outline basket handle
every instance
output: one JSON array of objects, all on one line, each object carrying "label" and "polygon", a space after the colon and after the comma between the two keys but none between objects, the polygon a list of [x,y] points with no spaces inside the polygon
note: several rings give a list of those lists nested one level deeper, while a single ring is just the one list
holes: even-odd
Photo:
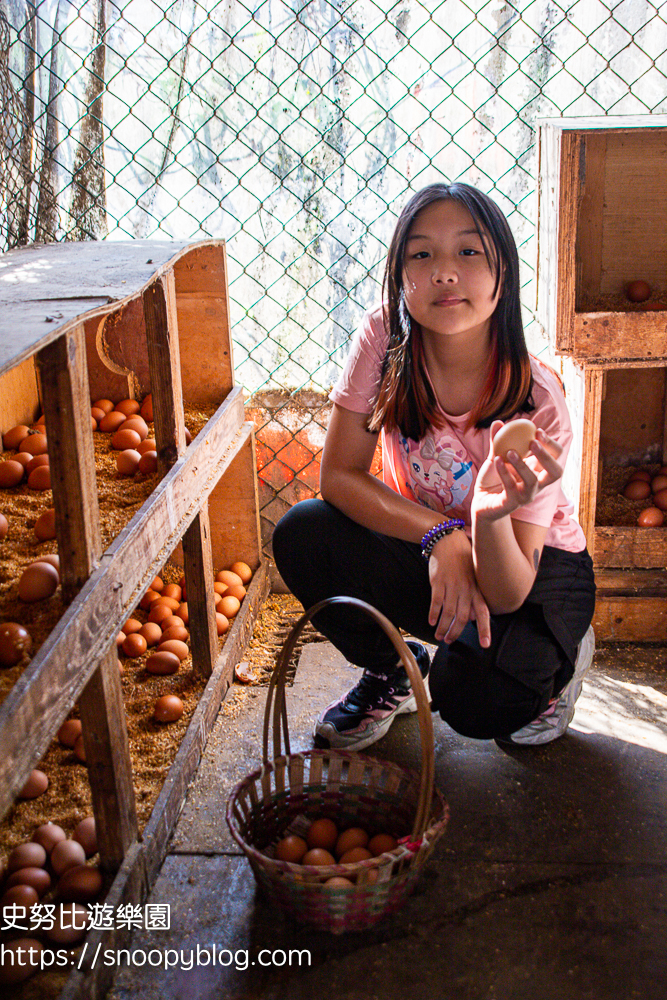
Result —
[{"label": "basket handle", "polygon": [[433,791],[435,770],[433,727],[430,708],[421,674],[413,654],[396,628],[384,615],[368,603],[356,598],[345,596],[336,596],[321,601],[305,611],[289,633],[270,679],[265,710],[263,733],[263,762],[266,767],[269,763],[268,748],[270,727],[273,731],[273,758],[282,756],[282,738],[284,738],[285,755],[291,755],[285,697],[285,685],[289,661],[298,638],[305,624],[323,608],[337,604],[346,604],[364,611],[379,624],[393,644],[408,675],[417,704],[422,754],[422,766],[420,776],[420,786],[412,837],[415,841],[419,839],[427,827]]}]

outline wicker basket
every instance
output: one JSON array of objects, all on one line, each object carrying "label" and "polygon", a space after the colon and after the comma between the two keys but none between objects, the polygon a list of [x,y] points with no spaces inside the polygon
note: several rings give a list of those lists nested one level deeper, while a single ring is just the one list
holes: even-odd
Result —
[{"label": "wicker basket", "polygon": [[[412,652],[392,624],[380,612],[364,602],[350,597],[333,597],[313,606],[299,619],[286,640],[268,689],[263,732],[263,765],[234,786],[228,801],[226,818],[232,835],[247,856],[257,881],[269,899],[296,918],[336,933],[367,929],[400,905],[413,888],[422,867],[445,828],[448,818],[448,805],[434,786],[434,759],[432,719],[422,679]],[[392,641],[409,676],[417,701],[422,751],[422,773],[358,753],[336,750],[315,750],[291,754],[285,702],[285,679],[290,656],[303,626],[326,605],[345,603],[364,610],[376,620]],[[387,832],[401,842],[395,850],[364,861],[319,867],[282,862],[264,853],[305,817],[331,817],[341,831],[347,826],[360,826],[372,833]],[[334,887],[323,884],[336,874],[355,882],[353,886]],[[268,759],[269,730],[273,730],[273,760]]]}]

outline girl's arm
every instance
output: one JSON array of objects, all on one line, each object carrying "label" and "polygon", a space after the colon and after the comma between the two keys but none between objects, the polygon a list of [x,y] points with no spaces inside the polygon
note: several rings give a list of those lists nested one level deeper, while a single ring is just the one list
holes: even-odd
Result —
[{"label": "girl's arm", "polygon": [[[493,614],[514,612],[523,604],[534,583],[546,534],[547,527],[510,519],[510,513],[533,500],[538,492],[558,479],[564,471],[556,459],[564,450],[540,428],[529,450],[539,463],[536,470],[532,469],[513,452],[508,453],[508,461],[493,456],[492,443],[489,455],[478,476],[472,505],[473,557],[478,584]],[[491,427],[491,443],[502,423],[497,421]]]},{"label": "girl's arm", "polygon": [[[377,435],[366,430],[366,416],[334,404],[325,442],[321,465],[320,486],[322,497],[357,523],[384,534],[418,544],[427,530],[443,520],[443,516],[398,494],[369,472],[377,441]],[[451,643],[457,638],[469,620],[476,618],[481,645],[490,645],[490,622],[488,609],[475,579],[471,546],[463,531],[457,530],[438,541],[428,562],[432,594],[429,622],[436,627],[436,639]]]}]

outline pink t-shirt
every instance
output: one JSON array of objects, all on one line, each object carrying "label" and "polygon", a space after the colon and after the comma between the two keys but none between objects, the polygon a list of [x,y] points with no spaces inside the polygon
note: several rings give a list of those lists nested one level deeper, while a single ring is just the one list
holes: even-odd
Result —
[{"label": "pink t-shirt", "polygon": [[[448,423],[442,430],[431,427],[420,442],[407,439],[397,430],[382,434],[383,481],[400,494],[437,512],[466,520],[466,533],[471,534],[470,509],[476,477],[489,452],[490,429],[464,429],[469,414],[454,416],[445,413]],[[335,403],[354,412],[371,413],[378,389],[387,340],[380,306],[366,314],[355,335],[345,367],[329,396]],[[574,552],[582,551],[587,543],[583,531],[574,517],[573,503],[564,495],[559,481],[542,490],[533,501],[512,512],[512,518],[547,527],[546,545]],[[520,415],[528,418],[562,446],[561,465],[566,461],[572,437],[571,424],[563,392],[554,374],[531,356],[534,411]]]}]

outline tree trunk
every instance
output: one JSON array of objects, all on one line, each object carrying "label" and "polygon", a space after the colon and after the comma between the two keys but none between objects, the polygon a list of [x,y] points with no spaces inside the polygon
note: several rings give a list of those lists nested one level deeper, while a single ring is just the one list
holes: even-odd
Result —
[{"label": "tree trunk", "polygon": [[49,89],[43,157],[41,167],[36,226],[36,241],[50,242],[55,240],[59,221],[56,190],[57,186],[57,167],[55,152],[59,142],[57,113],[59,92],[58,65],[61,13],[62,1],[58,0],[52,38]]},{"label": "tree trunk", "polygon": [[67,237],[72,240],[101,239],[108,233],[106,206],[103,117],[103,96],[105,87],[106,29],[106,0],[97,0],[96,46],[94,52],[85,95],[86,112],[82,121],[74,164],[72,183],[73,190],[70,212],[73,224]]},{"label": "tree trunk", "polygon": [[21,147],[21,173],[22,185],[19,208],[17,241],[18,245],[28,244],[30,237],[30,221],[32,186],[34,177],[32,166],[34,129],[35,79],[35,3],[28,2],[24,38],[25,54],[24,99],[25,115]]}]

